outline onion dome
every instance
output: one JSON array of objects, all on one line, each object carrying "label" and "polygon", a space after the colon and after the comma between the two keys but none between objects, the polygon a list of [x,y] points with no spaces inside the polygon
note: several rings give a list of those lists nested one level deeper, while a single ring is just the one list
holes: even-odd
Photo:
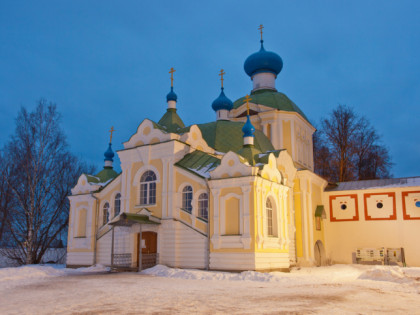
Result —
[{"label": "onion dome", "polygon": [[175,101],[176,103],[177,99],[177,96],[173,90],[173,88],[171,85],[171,91],[167,94],[166,98],[168,103],[170,101]]},{"label": "onion dome", "polygon": [[113,162],[114,152],[113,152],[111,147],[111,143],[109,143],[109,147],[108,148],[104,154],[105,159],[103,160],[105,161],[109,161]]},{"label": "onion dome", "polygon": [[230,111],[233,107],[233,104],[231,100],[225,96],[224,92],[224,88],[222,86],[221,91],[221,92],[218,98],[213,101],[212,106],[213,110],[216,112],[220,110],[226,110]]},{"label": "onion dome", "polygon": [[250,120],[249,115],[247,115],[247,120],[242,129],[243,133],[243,137],[254,137],[255,129],[255,128],[252,124]]},{"label": "onion dome", "polygon": [[244,64],[244,69],[248,76],[252,77],[254,75],[258,73],[267,72],[273,73],[277,76],[281,71],[283,66],[283,62],[280,56],[273,52],[266,51],[263,46],[263,40],[261,40],[261,47],[260,51],[253,54],[249,56],[246,60]]}]

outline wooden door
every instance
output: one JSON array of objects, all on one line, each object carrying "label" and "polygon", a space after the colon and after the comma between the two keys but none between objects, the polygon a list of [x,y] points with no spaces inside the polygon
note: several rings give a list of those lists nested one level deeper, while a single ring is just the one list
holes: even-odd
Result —
[{"label": "wooden door", "polygon": [[[142,269],[144,269],[152,267],[156,265],[157,257],[157,233],[147,231],[149,232],[142,232],[142,242],[139,242],[140,234],[137,235],[138,243],[138,251],[140,247],[141,243],[143,244],[142,251]],[[137,263],[137,268],[138,266],[138,261]]]},{"label": "wooden door", "polygon": [[153,254],[157,253],[157,233],[153,232],[143,232],[142,234],[142,238],[144,246],[142,249],[142,254]]}]

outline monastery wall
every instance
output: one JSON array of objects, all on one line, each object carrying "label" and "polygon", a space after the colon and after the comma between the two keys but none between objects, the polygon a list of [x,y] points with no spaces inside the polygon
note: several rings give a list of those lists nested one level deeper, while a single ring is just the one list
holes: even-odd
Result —
[{"label": "monastery wall", "polygon": [[326,248],[327,256],[335,263],[354,263],[356,248],[404,248],[407,266],[420,266],[420,247],[418,241],[420,222],[420,207],[418,202],[420,198],[420,187],[396,187],[394,188],[383,188],[359,190],[333,191],[325,193],[325,203],[328,220],[326,220]]}]

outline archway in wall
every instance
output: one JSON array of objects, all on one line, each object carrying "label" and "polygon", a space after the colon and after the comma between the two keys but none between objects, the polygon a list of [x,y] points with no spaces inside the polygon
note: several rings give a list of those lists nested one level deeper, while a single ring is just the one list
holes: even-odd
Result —
[{"label": "archway in wall", "polygon": [[326,258],[325,254],[325,250],[322,241],[319,240],[315,243],[314,248],[314,254],[316,266],[321,266],[325,265]]}]

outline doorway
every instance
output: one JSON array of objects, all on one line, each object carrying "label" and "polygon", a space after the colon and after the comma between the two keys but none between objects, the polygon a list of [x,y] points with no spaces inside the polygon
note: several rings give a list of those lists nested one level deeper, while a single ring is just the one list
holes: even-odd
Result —
[{"label": "doorway", "polygon": [[322,266],[324,266],[326,263],[325,250],[322,241],[319,240],[315,243],[314,248],[314,253],[315,263],[317,267]]},{"label": "doorway", "polygon": [[[139,242],[140,237],[140,233],[137,234],[137,242],[138,246],[137,250],[139,251],[141,243],[142,247],[142,270],[145,269],[150,268],[156,265],[157,261],[157,233],[148,231],[146,232],[142,232],[142,242]],[[137,259],[137,267],[139,267],[139,259]]]}]

